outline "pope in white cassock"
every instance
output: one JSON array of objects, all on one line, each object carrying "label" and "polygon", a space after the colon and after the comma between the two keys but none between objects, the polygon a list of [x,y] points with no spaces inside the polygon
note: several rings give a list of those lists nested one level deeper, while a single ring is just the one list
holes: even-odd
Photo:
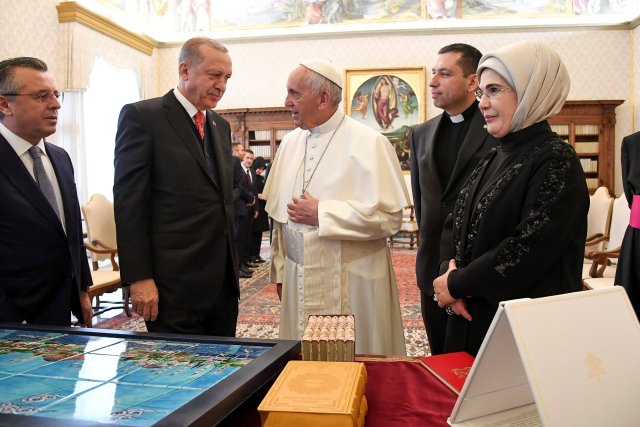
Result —
[{"label": "pope in white cassock", "polygon": [[277,283],[282,302],[280,326],[280,339],[300,339],[309,314],[354,314],[356,322],[356,353],[363,354],[403,355],[406,351],[395,276],[386,239],[400,230],[403,208],[410,204],[409,197],[396,154],[386,137],[347,116],[338,107],[341,100],[342,80],[339,72],[325,60],[313,59],[301,63],[288,77],[285,105],[291,110],[294,123],[298,128],[285,136],[278,150],[263,192],[267,213],[273,218],[271,282]]}]

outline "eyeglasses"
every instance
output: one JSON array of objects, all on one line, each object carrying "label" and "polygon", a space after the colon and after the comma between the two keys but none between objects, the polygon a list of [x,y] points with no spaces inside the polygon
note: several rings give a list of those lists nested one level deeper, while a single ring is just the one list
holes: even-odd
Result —
[{"label": "eyeglasses", "polygon": [[64,93],[57,91],[51,92],[47,92],[43,91],[38,93],[30,94],[24,94],[10,93],[0,95],[2,96],[30,96],[39,103],[44,104],[49,103],[54,97],[58,102],[62,103],[64,99]]},{"label": "eyeglasses", "polygon": [[475,92],[475,97],[480,101],[485,94],[489,97],[487,98],[493,99],[499,97],[503,92],[508,91],[513,89],[507,86],[508,87],[502,87],[492,86],[487,88],[486,92],[479,88]]}]

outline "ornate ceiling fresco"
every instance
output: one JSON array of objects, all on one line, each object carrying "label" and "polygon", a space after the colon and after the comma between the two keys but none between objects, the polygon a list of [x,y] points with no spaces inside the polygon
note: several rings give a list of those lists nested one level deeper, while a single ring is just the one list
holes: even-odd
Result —
[{"label": "ornate ceiling fresco", "polygon": [[80,4],[128,29],[148,36],[159,42],[169,43],[182,41],[196,33],[211,33],[220,38],[293,35],[401,30],[421,31],[470,30],[484,30],[496,28],[583,26],[587,27],[636,25],[640,12],[640,0],[381,0],[77,0]]}]

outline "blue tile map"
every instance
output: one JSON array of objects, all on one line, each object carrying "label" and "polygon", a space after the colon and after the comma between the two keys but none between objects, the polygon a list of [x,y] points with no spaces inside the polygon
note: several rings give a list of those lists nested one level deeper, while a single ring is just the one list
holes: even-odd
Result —
[{"label": "blue tile map", "polygon": [[136,339],[69,334],[52,332],[0,329],[0,414],[16,414],[64,419],[72,419],[129,426],[148,426],[163,418],[267,351],[269,347],[248,345]]}]

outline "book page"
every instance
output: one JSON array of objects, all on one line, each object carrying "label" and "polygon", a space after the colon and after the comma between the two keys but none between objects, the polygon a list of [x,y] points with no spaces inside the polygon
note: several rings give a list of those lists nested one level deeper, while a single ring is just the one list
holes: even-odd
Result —
[{"label": "book page", "polygon": [[538,411],[534,403],[498,413],[450,425],[457,427],[507,427],[535,427],[542,426]]}]

